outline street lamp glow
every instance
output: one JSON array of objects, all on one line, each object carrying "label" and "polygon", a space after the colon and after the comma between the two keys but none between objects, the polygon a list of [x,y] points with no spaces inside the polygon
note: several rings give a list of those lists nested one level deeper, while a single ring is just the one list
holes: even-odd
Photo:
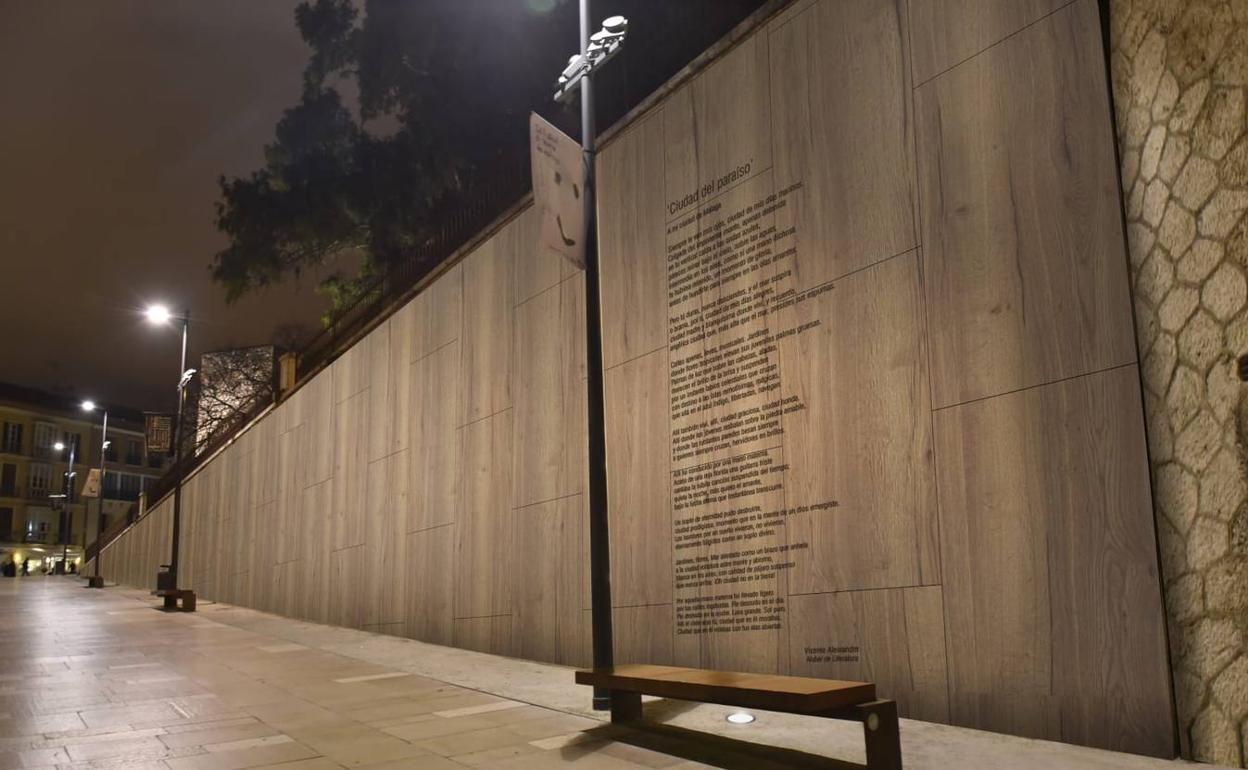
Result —
[{"label": "street lamp glow", "polygon": [[57,451],[63,451],[65,448],[65,444],[59,441],[54,443],[53,448]]},{"label": "street lamp glow", "polygon": [[165,324],[171,319],[172,315],[167,306],[156,304],[148,307],[144,313],[148,321],[154,324]]},{"label": "street lamp glow", "polygon": [[88,412],[92,412],[96,409],[96,405],[94,401],[88,399],[81,402],[81,410]]}]

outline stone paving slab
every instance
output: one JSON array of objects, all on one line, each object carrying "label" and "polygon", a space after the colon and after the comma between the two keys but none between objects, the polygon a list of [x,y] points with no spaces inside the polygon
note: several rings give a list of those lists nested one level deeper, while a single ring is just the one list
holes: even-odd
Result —
[{"label": "stone paving slab", "polygon": [[[647,715],[665,724],[640,730],[612,726],[589,708],[589,691],[573,683],[570,669],[293,620],[204,601],[194,615],[161,613],[145,592],[121,588],[87,590],[69,576],[0,579],[0,741],[0,768],[219,770],[272,767],[287,770],[320,770],[345,767],[516,770],[571,766],[609,770],[645,768],[780,768],[812,765],[812,755],[862,762],[861,734],[858,725],[763,712],[749,728],[727,724],[725,707],[662,701],[649,703]],[[907,768],[1154,770],[1188,765],[904,720],[902,736]],[[744,746],[736,740],[773,744],[784,749]]]}]

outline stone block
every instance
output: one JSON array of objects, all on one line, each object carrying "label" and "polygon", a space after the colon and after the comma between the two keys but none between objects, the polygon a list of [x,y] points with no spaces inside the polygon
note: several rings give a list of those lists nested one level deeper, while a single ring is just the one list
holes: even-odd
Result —
[{"label": "stone block", "polygon": [[1202,303],[1220,321],[1225,322],[1232,318],[1244,307],[1248,291],[1248,284],[1240,270],[1229,264],[1224,264],[1214,272],[1202,290]]}]

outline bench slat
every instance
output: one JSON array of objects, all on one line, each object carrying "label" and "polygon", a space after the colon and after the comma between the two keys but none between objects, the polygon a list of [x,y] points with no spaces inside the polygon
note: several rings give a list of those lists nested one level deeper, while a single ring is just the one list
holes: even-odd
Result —
[{"label": "bench slat", "polygon": [[812,678],[714,671],[664,666],[634,664],[616,666],[611,669],[576,671],[576,681],[581,684],[675,699],[716,703],[743,707],[811,714],[872,701],[876,699],[874,683],[816,679]]}]

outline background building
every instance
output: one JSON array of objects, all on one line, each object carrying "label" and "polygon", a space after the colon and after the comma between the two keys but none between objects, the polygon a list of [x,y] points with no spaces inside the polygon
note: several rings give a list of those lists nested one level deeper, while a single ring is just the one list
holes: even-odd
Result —
[{"label": "background building", "polygon": [[[64,506],[69,506],[69,546],[72,559],[80,555],[85,533],[88,540],[95,539],[95,500],[80,497],[90,469],[99,467],[101,446],[101,412],[85,413],[77,400],[30,388],[0,383],[0,552],[36,559],[60,559]],[[149,456],[145,453],[142,413],[130,409],[110,407],[103,490],[105,526],[111,517],[122,515],[163,472],[169,462],[166,456]],[[73,491],[68,500],[57,496],[65,494],[65,476],[69,471],[69,447],[74,447]],[[66,447],[62,450],[54,449],[58,441]]]}]

